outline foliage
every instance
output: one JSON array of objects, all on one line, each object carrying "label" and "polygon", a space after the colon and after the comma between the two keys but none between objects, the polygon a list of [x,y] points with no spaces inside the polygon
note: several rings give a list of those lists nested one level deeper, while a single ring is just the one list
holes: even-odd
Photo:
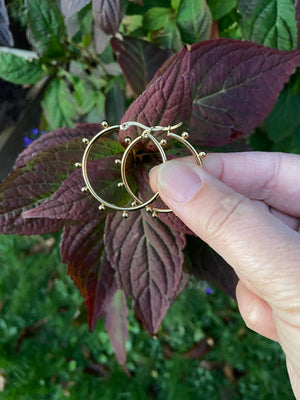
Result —
[{"label": "foliage", "polygon": [[9,21],[6,8],[5,5],[4,0],[0,0],[0,45],[3,46],[5,45],[12,46],[14,42],[13,43],[13,38],[11,32],[9,28]]},{"label": "foliage", "polygon": [[[213,282],[233,297],[237,278],[232,269],[214,252],[198,239],[173,215],[162,214],[156,221],[145,210],[133,213],[124,222],[121,215],[98,210],[98,203],[89,195],[80,190],[84,183],[81,172],[73,165],[81,159],[83,151],[82,137],[90,138],[101,129],[99,125],[89,123],[107,116],[114,125],[122,121],[135,120],[150,126],[158,125],[167,126],[180,121],[191,134],[191,143],[227,152],[236,141],[235,149],[283,150],[297,152],[300,148],[300,114],[296,112],[299,103],[300,89],[299,70],[293,75],[299,63],[299,1],[286,5],[280,0],[261,0],[221,2],[217,0],[189,0],[137,1],[113,0],[74,1],[16,0],[14,7],[25,6],[25,17],[20,18],[27,31],[27,38],[34,51],[23,57],[12,48],[0,51],[0,77],[16,84],[35,84],[44,78],[46,87],[43,102],[43,114],[40,129],[52,130],[32,143],[17,159],[13,171],[0,187],[0,228],[2,233],[26,235],[49,233],[63,229],[61,244],[61,258],[68,266],[68,272],[86,301],[90,330],[94,329],[99,316],[103,316],[119,362],[125,366],[125,340],[127,336],[127,298],[131,298],[134,311],[144,327],[152,334],[156,333],[169,307],[186,286],[190,274]],[[95,187],[109,202],[117,199],[123,206],[130,201],[129,195],[118,187],[120,171],[114,160],[121,157],[124,150],[124,131],[120,131],[119,140],[105,138],[95,146],[88,167]],[[127,165],[138,193],[144,199],[149,191],[147,170],[157,159],[153,147],[146,140],[134,153]],[[135,130],[127,130],[126,136],[135,137]],[[73,128],[74,122],[85,122]]]},{"label": "foliage", "polygon": [[107,400],[124,399],[145,400],[150,398],[175,400],[184,398],[198,400],[208,398],[212,400],[227,399],[266,400],[271,398],[275,400],[291,399],[292,395],[285,368],[283,355],[278,344],[259,336],[245,328],[237,309],[236,303],[221,292],[212,288],[209,295],[204,294],[205,285],[193,279],[190,285],[175,302],[163,322],[156,338],[149,337],[135,319],[133,313],[129,313],[129,335],[126,345],[128,352],[128,376],[117,363],[101,318],[93,333],[89,333],[85,322],[86,310],[80,295],[65,272],[65,267],[61,262],[57,243],[59,238],[34,236],[30,237],[2,236],[0,242],[0,308],[0,381],[4,386],[0,394],[2,400],[62,400],[103,399]]}]

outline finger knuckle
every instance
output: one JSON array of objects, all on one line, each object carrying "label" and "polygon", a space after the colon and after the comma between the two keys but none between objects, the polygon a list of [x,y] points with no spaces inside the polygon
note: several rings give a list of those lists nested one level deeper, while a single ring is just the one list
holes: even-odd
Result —
[{"label": "finger knuckle", "polygon": [[213,210],[212,214],[206,218],[205,225],[205,231],[208,238],[215,240],[222,239],[222,241],[229,233],[233,228],[235,224],[240,224],[242,214],[244,217],[245,209],[245,204],[248,200],[242,196],[236,198],[236,196],[227,196],[218,206],[215,210]]}]

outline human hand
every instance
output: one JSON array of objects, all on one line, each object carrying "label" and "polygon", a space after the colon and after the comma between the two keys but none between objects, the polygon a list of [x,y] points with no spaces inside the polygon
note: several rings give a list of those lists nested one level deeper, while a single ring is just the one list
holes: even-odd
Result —
[{"label": "human hand", "polygon": [[237,300],[241,314],[247,326],[257,332],[280,343],[286,355],[289,375],[296,399],[300,400],[300,217],[300,156],[288,154],[276,153],[249,152],[247,153],[209,154],[204,161],[204,169],[195,164],[193,157],[168,162],[151,170],[150,183],[153,190],[158,191],[162,199],[186,225],[225,259],[234,269],[240,279],[237,288]]}]

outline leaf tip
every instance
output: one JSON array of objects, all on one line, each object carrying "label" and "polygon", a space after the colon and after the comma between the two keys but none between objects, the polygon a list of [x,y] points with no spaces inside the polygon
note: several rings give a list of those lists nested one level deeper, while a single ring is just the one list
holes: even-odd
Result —
[{"label": "leaf tip", "polygon": [[85,299],[88,312],[88,323],[89,331],[92,333],[94,330],[96,325],[97,319],[96,317],[95,319],[95,314],[93,311],[94,307],[94,299],[90,296],[87,295],[86,299]]}]

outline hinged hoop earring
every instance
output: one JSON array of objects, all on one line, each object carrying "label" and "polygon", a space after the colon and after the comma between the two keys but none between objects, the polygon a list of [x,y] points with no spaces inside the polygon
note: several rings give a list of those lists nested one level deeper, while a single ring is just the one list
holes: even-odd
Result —
[{"label": "hinged hoop earring", "polygon": [[[162,147],[167,144],[167,139],[161,139],[160,142],[152,135],[152,132],[162,131],[167,133],[167,137],[175,139],[184,144],[191,152],[194,156],[198,165],[203,168],[202,158],[206,156],[205,152],[198,153],[191,144],[187,141],[188,133],[184,131],[180,136],[171,131],[180,127],[182,123],[173,126],[163,127],[160,126],[148,127],[138,122],[132,121],[126,122],[120,125],[108,126],[108,123],[104,121],[102,125],[104,129],[97,133],[90,141],[85,137],[82,142],[87,145],[83,155],[81,163],[75,163],[75,167],[81,167],[84,181],[86,186],[81,188],[82,192],[88,192],[100,203],[99,210],[103,210],[107,207],[121,212],[124,218],[129,217],[129,212],[145,208],[147,212],[152,212],[153,217],[157,217],[157,213],[163,212],[164,214],[173,210],[158,208],[150,206],[160,195],[157,191],[151,198],[146,201],[142,200],[134,194],[128,183],[126,172],[126,164],[130,153],[136,144],[143,139],[148,139],[154,143],[160,154],[164,164],[167,160],[167,156]],[[124,187],[133,199],[130,207],[126,206],[118,206],[103,199],[94,189],[90,181],[87,169],[87,164],[90,153],[97,140],[101,139],[104,135],[111,134],[120,130],[126,131],[133,126],[143,129],[142,134],[137,136],[133,141],[130,137],[125,138],[125,142],[128,146],[125,151],[121,160],[116,159],[115,162],[121,166],[121,179],[120,186]]]}]

